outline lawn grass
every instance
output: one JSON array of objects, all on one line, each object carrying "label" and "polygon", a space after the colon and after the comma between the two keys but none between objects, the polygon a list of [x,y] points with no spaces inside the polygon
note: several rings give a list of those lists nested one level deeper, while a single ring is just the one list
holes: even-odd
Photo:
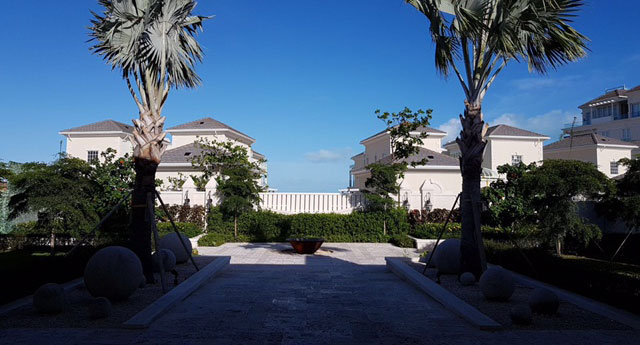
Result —
[{"label": "lawn grass", "polygon": [[0,252],[0,277],[2,277],[2,294],[0,294],[0,306],[19,298],[33,294],[37,288],[46,283],[64,283],[82,276],[86,263],[93,252],[93,249],[88,250],[84,249],[76,251],[72,257],[67,257],[62,253],[51,254],[42,252],[33,252],[21,250],[15,251]]}]

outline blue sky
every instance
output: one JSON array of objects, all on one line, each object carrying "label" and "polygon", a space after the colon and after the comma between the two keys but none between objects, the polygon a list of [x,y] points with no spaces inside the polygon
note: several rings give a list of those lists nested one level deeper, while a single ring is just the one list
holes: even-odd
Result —
[{"label": "blue sky", "polygon": [[[462,109],[463,95],[457,80],[440,78],[433,66],[433,46],[427,34],[427,20],[402,0],[277,0],[210,0],[199,2],[197,14],[217,16],[205,24],[205,31],[198,36],[206,55],[197,70],[204,82],[199,88],[171,92],[164,112],[169,126],[211,116],[258,139],[254,148],[268,157],[270,186],[282,191],[333,192],[347,185],[350,157],[362,151],[359,141],[383,128],[373,113],[375,109],[396,111],[405,107],[434,109],[432,126],[455,133],[457,115]],[[71,0],[67,1],[14,1],[6,3],[0,13],[0,43],[3,48],[0,57],[0,158],[4,161],[52,161],[59,147],[59,130],[111,118],[128,124],[137,113],[123,80],[100,59],[89,52],[88,31],[91,10],[99,11],[96,1]],[[589,57],[543,76],[529,74],[525,65],[511,62],[486,96],[483,110],[488,124],[507,123],[559,138],[561,127],[579,113],[577,106],[613,87],[625,84],[629,87],[640,84],[640,28],[636,17],[640,10],[640,2],[623,0],[590,0],[575,19],[575,26],[591,39]]]}]

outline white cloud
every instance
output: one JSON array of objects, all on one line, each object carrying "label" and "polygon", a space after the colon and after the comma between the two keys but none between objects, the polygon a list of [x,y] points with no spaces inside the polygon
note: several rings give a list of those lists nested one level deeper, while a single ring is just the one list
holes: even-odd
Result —
[{"label": "white cloud", "polygon": [[309,152],[305,154],[305,158],[309,161],[316,163],[335,162],[341,161],[349,158],[352,152],[351,148],[347,147],[348,148],[328,149],[322,149],[315,151]]},{"label": "white cloud", "polygon": [[581,79],[581,77],[577,75],[571,75],[564,77],[560,78],[540,77],[535,77],[515,79],[511,81],[512,85],[517,89],[521,91],[531,91],[543,88],[548,88],[552,87],[556,88],[561,86],[565,87]]},{"label": "white cloud", "polygon": [[556,140],[561,136],[563,128],[572,123],[574,116],[577,117],[578,122],[580,119],[580,114],[573,112],[561,110],[551,110],[553,111],[538,115],[528,116],[523,114],[505,113],[491,120],[487,120],[487,123],[491,126],[501,124],[505,124],[542,134],[549,136],[552,140]]},{"label": "white cloud", "polygon": [[461,129],[460,119],[456,117],[451,119],[444,123],[439,126],[438,129],[443,131],[448,134],[441,140],[443,145],[448,142],[454,140],[458,135]]}]

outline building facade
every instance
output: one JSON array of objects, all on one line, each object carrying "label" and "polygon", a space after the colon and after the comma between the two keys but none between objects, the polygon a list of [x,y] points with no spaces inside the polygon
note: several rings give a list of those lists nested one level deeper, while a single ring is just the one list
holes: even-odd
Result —
[{"label": "building facade", "polygon": [[[603,94],[579,106],[582,112],[582,121],[576,124],[567,124],[563,130],[566,135],[574,135],[574,136],[592,133],[630,143],[636,146],[640,146],[640,85],[630,89],[623,87],[607,91]],[[640,154],[640,150],[636,147],[633,151],[633,155]]]},{"label": "building facade", "polygon": [[[202,139],[221,142],[230,141],[247,149],[250,160],[255,161],[264,160],[265,156],[253,150],[252,146],[257,140],[227,125],[212,118],[208,117],[172,127],[166,130],[172,138],[166,142],[168,147],[156,172],[156,177],[163,180],[163,189],[170,187],[169,178],[177,178],[181,177],[189,179],[191,174],[196,176],[202,174],[191,163],[192,158],[200,154],[201,150],[196,143]],[[113,120],[107,120],[65,130],[58,133],[66,137],[66,151],[68,155],[88,161],[101,158],[101,153],[110,148],[115,150],[117,157],[133,153],[133,126],[124,124]],[[264,162],[262,166],[266,176],[259,182],[263,187],[267,185],[266,173],[268,166]]]},{"label": "building facade", "polygon": [[639,147],[633,144],[633,143],[603,136],[595,133],[585,133],[587,134],[574,135],[550,144],[544,147],[544,159],[558,159],[577,160],[591,163],[597,166],[598,170],[611,178],[626,173],[626,168],[618,163],[621,158],[632,158],[632,151]]}]

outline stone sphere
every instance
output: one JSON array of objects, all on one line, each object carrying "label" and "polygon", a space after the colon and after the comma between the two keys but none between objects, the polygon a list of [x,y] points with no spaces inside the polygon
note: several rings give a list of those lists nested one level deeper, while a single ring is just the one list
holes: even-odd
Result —
[{"label": "stone sphere", "polygon": [[513,307],[510,311],[510,317],[513,323],[519,325],[527,325],[531,324],[532,320],[532,312],[529,306],[520,304]]},{"label": "stone sphere", "polygon": [[536,288],[532,293],[529,298],[529,305],[532,311],[535,313],[550,315],[554,314],[557,312],[560,303],[557,294],[547,289],[541,288]]},{"label": "stone sphere", "polygon": [[464,286],[470,286],[475,284],[476,283],[476,279],[474,274],[470,272],[463,272],[459,279],[460,283]]},{"label": "stone sphere", "polygon": [[47,313],[59,313],[64,309],[65,303],[65,294],[64,289],[60,285],[52,283],[48,283],[37,289],[33,296],[33,307],[40,313],[46,314]]},{"label": "stone sphere", "polygon": [[484,296],[489,300],[506,301],[511,297],[515,290],[515,282],[510,272],[507,271],[499,267],[489,267],[482,275],[479,281],[480,288]]},{"label": "stone sphere", "polygon": [[178,236],[175,232],[173,232],[168,234],[160,239],[160,248],[167,249],[171,250],[174,253],[177,263],[184,263],[189,259],[189,255],[192,251],[192,246],[190,241],[188,237],[180,232],[180,236],[183,240],[187,248],[188,254],[185,250]]},{"label": "stone sphere", "polygon": [[456,239],[447,239],[436,247],[434,257],[435,265],[437,269],[440,274],[458,274],[460,270],[460,240]]},{"label": "stone sphere", "polygon": [[91,300],[87,305],[88,315],[90,319],[99,319],[108,317],[112,312],[112,305],[109,299],[105,297],[98,297]]},{"label": "stone sphere", "polygon": [[141,277],[141,278],[138,288],[144,288],[146,285],[146,278],[143,274]]},{"label": "stone sphere", "polygon": [[140,278],[143,274],[141,262],[134,252],[126,248],[118,246],[110,246],[102,249],[92,256],[85,267],[84,276],[85,285],[90,294],[95,297],[105,297],[114,302],[126,299],[140,286]]},{"label": "stone sphere", "polygon": [[164,272],[168,272],[174,269],[176,265],[176,258],[175,254],[171,250],[163,248],[156,252],[152,255],[153,263],[153,272],[160,272],[160,268],[163,267]]}]

